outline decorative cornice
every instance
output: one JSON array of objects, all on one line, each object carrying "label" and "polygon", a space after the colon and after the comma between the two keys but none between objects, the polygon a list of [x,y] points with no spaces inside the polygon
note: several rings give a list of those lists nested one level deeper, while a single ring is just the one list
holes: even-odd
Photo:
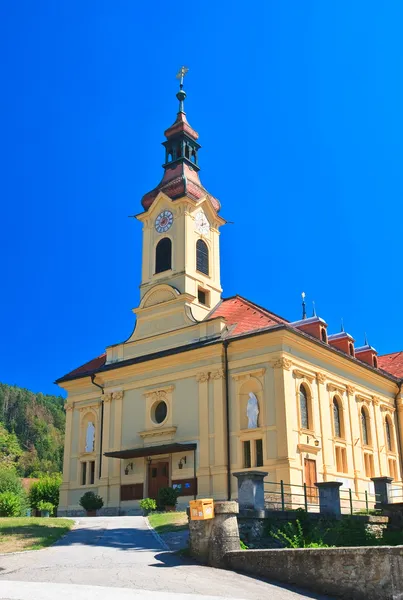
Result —
[{"label": "decorative cornice", "polygon": [[371,398],[374,405],[377,406],[379,405],[381,400],[380,399],[378,396],[372,396]]},{"label": "decorative cornice", "polygon": [[196,374],[196,379],[199,383],[203,383],[208,381],[210,376],[210,373],[207,371],[203,371],[205,372],[200,372]]},{"label": "decorative cornice", "polygon": [[215,380],[218,380],[224,377],[224,371],[221,367],[221,369],[215,370],[211,372],[211,378]]},{"label": "decorative cornice", "polygon": [[358,394],[356,394],[356,398],[355,396],[356,402],[365,403],[369,405],[371,404],[372,400],[370,397],[368,397]]},{"label": "decorative cornice", "polygon": [[64,406],[66,412],[71,411],[74,409],[74,403],[65,403]]},{"label": "decorative cornice", "polygon": [[167,398],[167,394],[171,393],[174,389],[174,385],[170,385],[168,386],[167,386],[151,390],[145,392],[144,395],[146,398],[151,398],[152,401],[163,400],[165,401]]},{"label": "decorative cornice", "polygon": [[292,361],[289,359],[285,357],[281,357],[271,362],[272,367],[276,369],[277,368],[286,370],[290,370],[292,366]]},{"label": "decorative cornice", "polygon": [[304,371],[299,369],[294,369],[293,372],[294,377],[300,379],[305,379],[312,383],[315,379],[315,375],[309,372]]},{"label": "decorative cornice", "polygon": [[328,383],[326,387],[327,387],[327,390],[331,393],[335,393],[340,395],[343,396],[346,390],[346,389],[340,386],[336,385],[332,383]]},{"label": "decorative cornice", "polygon": [[301,452],[307,452],[311,453],[316,454],[321,451],[321,447],[319,446],[313,446],[309,444],[299,443],[297,446],[298,450]]},{"label": "decorative cornice", "polygon": [[106,403],[111,402],[112,398],[112,393],[105,393],[103,396],[104,403]]},{"label": "decorative cornice", "polygon": [[165,435],[173,435],[175,434],[177,430],[177,426],[173,426],[169,427],[156,429],[151,429],[143,431],[138,432],[139,436],[144,439],[146,438],[153,437],[157,437]]},{"label": "decorative cornice", "polygon": [[117,391],[112,393],[112,399],[116,401],[117,400],[122,400],[124,395],[124,391]]},{"label": "decorative cornice", "polygon": [[346,388],[346,390],[349,396],[353,396],[355,393],[355,388],[353,386],[347,385]]},{"label": "decorative cornice", "polygon": [[83,405],[81,406],[77,406],[78,410],[81,412],[88,410],[93,410],[98,411],[101,401],[99,398],[98,400],[94,401],[90,404]]},{"label": "decorative cornice", "polygon": [[382,412],[386,412],[393,413],[395,412],[396,408],[387,404],[383,403],[380,404],[380,409]]},{"label": "decorative cornice", "polygon": [[263,376],[266,371],[265,367],[258,369],[252,370],[245,372],[246,371],[231,374],[232,378],[236,380],[249,379],[253,377],[259,377]]},{"label": "decorative cornice", "polygon": [[318,372],[317,371],[316,376],[317,382],[321,384],[325,383],[327,377],[324,373]]}]

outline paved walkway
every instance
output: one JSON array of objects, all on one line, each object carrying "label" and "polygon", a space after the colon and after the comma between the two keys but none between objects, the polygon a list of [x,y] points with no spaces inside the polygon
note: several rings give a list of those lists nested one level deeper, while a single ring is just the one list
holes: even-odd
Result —
[{"label": "paved walkway", "polygon": [[[174,554],[163,549],[143,517],[79,518],[77,527],[53,547],[42,550],[11,555],[0,555],[0,599],[37,600],[63,599],[85,600],[110,600],[112,593],[114,600],[220,600],[226,599],[263,600],[300,600],[308,598],[325,598],[312,594],[295,591],[232,572],[204,567],[178,557]],[[37,582],[32,585],[25,582]]]}]

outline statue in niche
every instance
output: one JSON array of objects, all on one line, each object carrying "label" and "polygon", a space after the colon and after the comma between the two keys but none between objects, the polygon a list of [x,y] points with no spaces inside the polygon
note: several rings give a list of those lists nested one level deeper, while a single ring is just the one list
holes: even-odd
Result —
[{"label": "statue in niche", "polygon": [[259,408],[258,401],[254,393],[250,392],[248,401],[246,413],[248,418],[248,429],[253,429],[258,427],[258,422]]},{"label": "statue in niche", "polygon": [[86,437],[85,452],[92,452],[94,451],[95,431],[95,427],[93,423],[89,422],[87,426]]}]

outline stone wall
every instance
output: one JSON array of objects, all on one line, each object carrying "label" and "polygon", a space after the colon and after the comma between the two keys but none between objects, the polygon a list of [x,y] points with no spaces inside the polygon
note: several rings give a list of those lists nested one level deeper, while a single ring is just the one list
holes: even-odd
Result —
[{"label": "stone wall", "polygon": [[226,552],[225,563],[227,568],[288,584],[298,585],[320,593],[331,595],[349,600],[403,600],[403,547],[383,547],[308,549],[283,549],[234,551]]},{"label": "stone wall", "polygon": [[[271,527],[280,527],[284,524],[301,519],[301,515],[295,511],[276,511],[264,510],[260,511],[250,510],[240,510],[238,517],[238,522],[240,537],[247,545],[251,544],[255,547],[264,548],[275,548],[279,546],[279,542],[275,540],[268,534]],[[378,538],[382,538],[383,532],[387,527],[389,519],[387,516],[369,515],[343,515],[339,518],[352,518],[365,524],[367,530]],[[319,513],[303,513],[304,518],[319,526],[324,517]],[[324,525],[325,530],[329,527],[329,518],[325,518]]]}]

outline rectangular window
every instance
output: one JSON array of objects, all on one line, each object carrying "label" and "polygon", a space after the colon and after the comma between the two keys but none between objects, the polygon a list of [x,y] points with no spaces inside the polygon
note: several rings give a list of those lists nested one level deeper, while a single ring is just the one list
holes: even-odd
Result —
[{"label": "rectangular window", "polygon": [[343,473],[347,473],[348,472],[347,465],[347,460],[346,449],[343,447],[337,446],[335,447],[336,461],[336,466],[337,472]]},{"label": "rectangular window", "polygon": [[198,301],[202,304],[206,306],[209,306],[209,292],[201,288],[198,288]]},{"label": "rectangular window", "polygon": [[87,471],[87,464],[86,462],[82,462],[81,465],[81,485],[86,485]]},{"label": "rectangular window", "polygon": [[364,457],[365,473],[366,477],[370,478],[374,476],[374,467],[373,458],[372,454],[366,453],[364,453]]},{"label": "rectangular window", "polygon": [[90,475],[90,479],[89,483],[92,484],[94,484],[95,480],[95,461],[91,461],[89,464]]},{"label": "rectangular window", "polygon": [[255,445],[256,467],[260,467],[263,466],[263,448],[262,439],[259,439],[255,440]]},{"label": "rectangular window", "polygon": [[389,459],[389,475],[395,480],[397,479],[397,475],[396,462],[394,459]]},{"label": "rectangular window", "polygon": [[244,468],[250,468],[251,466],[251,448],[250,441],[246,441],[244,442],[243,443],[243,448],[244,464]]}]

